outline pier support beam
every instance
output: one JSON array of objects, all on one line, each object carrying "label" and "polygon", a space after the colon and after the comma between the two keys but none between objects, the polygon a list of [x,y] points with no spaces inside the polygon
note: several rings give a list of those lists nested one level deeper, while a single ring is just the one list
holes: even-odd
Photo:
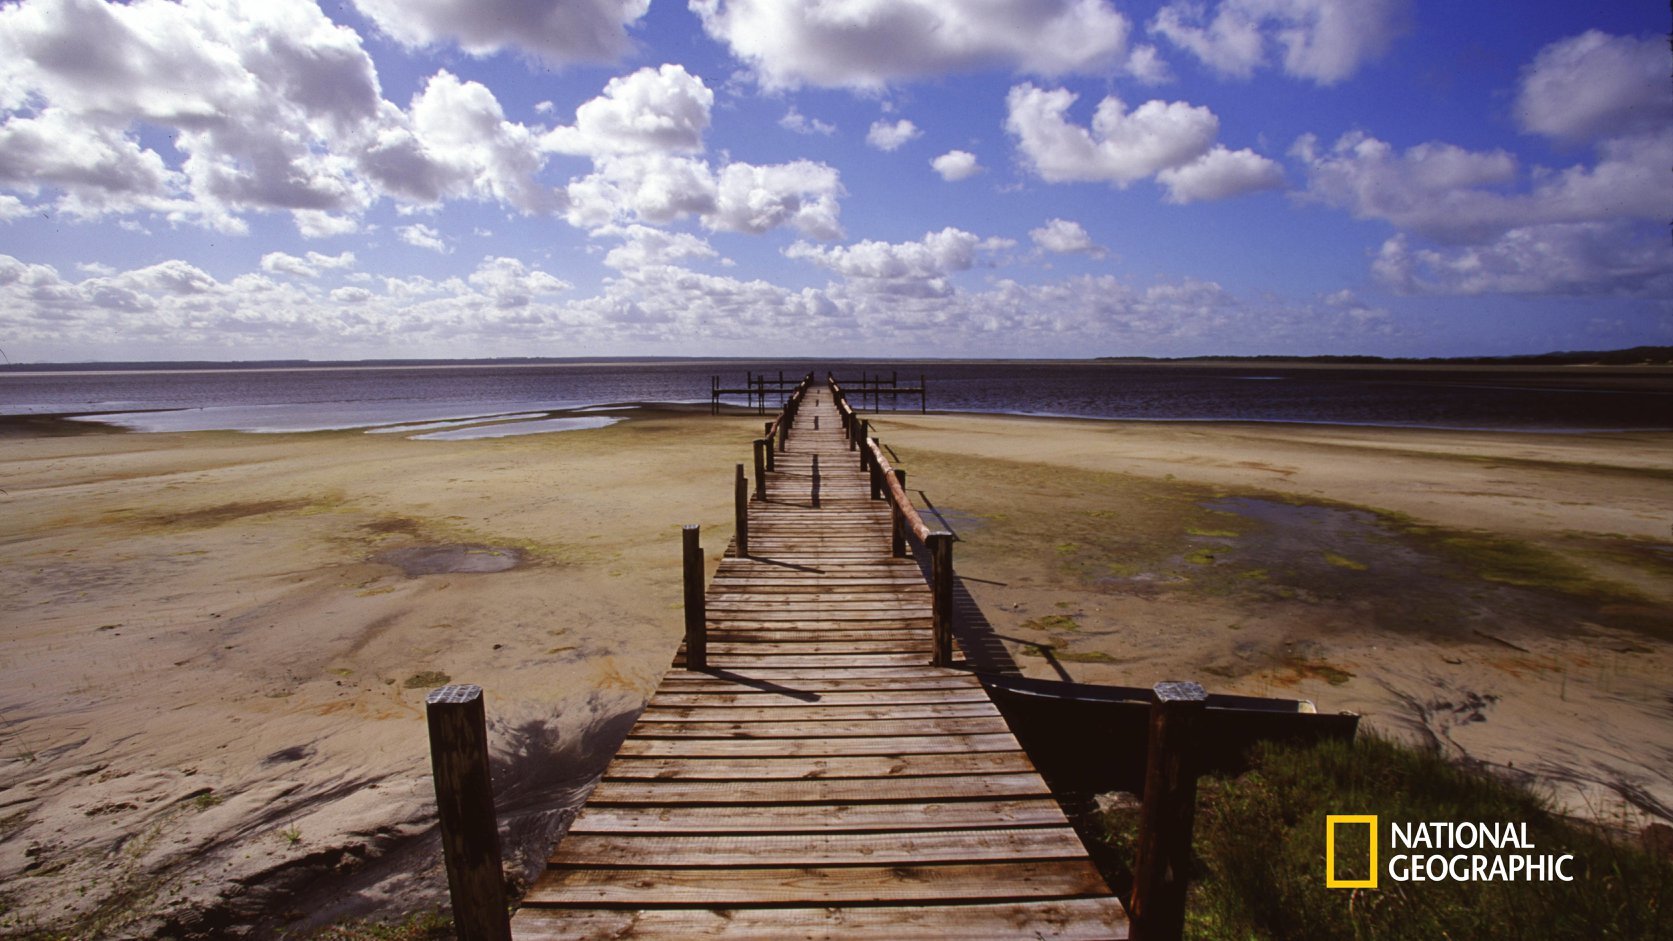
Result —
[{"label": "pier support beam", "polygon": [[748,537],[748,485],[743,464],[739,463],[736,467],[735,482],[735,507],[736,555],[741,558],[749,556]]},{"label": "pier support beam", "polygon": [[683,560],[686,666],[688,670],[706,669],[706,598],[704,586],[704,561],[700,543],[700,525],[691,524],[683,527]]},{"label": "pier support beam", "polygon": [[511,935],[490,776],[482,690],[480,686],[461,684],[443,686],[427,694],[426,710],[439,821],[456,933],[462,941],[510,941]]},{"label": "pier support beam", "polygon": [[1182,938],[1196,796],[1197,768],[1194,734],[1206,705],[1206,691],[1196,682],[1169,681],[1155,685],[1150,717],[1147,765],[1130,908],[1132,941],[1177,941]]},{"label": "pier support beam", "polygon": [[952,533],[944,531],[936,531],[929,534],[926,540],[931,557],[932,569],[932,583],[933,665],[939,667],[951,666],[952,660],[952,624],[953,590]]}]

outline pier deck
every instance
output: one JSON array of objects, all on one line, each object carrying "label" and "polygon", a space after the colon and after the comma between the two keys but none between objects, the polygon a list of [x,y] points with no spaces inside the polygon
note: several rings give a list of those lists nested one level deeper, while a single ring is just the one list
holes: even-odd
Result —
[{"label": "pier deck", "polygon": [[[815,386],[801,403],[761,500],[750,501],[748,557],[730,547],[706,593],[707,669],[670,670],[511,924],[517,939],[638,938],[1125,938],[1128,921],[1041,778],[976,678],[964,670],[932,667],[931,594],[915,558],[892,556],[890,505],[872,498],[870,479],[849,447],[830,389]],[[819,455],[820,505],[811,505],[812,459]]]}]

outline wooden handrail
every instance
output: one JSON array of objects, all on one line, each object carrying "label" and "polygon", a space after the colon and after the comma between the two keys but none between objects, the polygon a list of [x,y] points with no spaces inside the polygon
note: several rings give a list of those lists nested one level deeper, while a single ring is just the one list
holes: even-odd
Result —
[{"label": "wooden handrail", "polygon": [[926,540],[932,531],[924,522],[899,481],[895,471],[880,447],[874,443],[868,441],[868,445],[872,450],[872,458],[877,464],[881,472],[887,500],[901,515],[915,537],[921,541]]}]

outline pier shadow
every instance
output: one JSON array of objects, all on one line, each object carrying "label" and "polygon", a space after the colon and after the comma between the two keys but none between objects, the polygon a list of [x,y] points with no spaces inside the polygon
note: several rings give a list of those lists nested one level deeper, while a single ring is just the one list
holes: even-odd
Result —
[{"label": "pier shadow", "polygon": [[[822,697],[816,693],[787,686],[764,679],[742,675],[717,667],[707,667],[693,672],[760,691],[781,694],[805,702],[818,702]],[[685,668],[677,663],[679,669]],[[683,660],[683,646],[681,656]]]},{"label": "pier shadow", "polygon": [[[1004,638],[997,633],[966,585],[964,577],[957,574],[957,563],[955,559],[953,587],[953,634],[957,649],[965,655],[961,666],[972,671],[1007,676],[1022,676],[1021,670],[1003,643]],[[913,558],[927,582],[933,583],[929,550],[922,542],[909,532],[908,543]],[[980,579],[971,579],[975,581],[997,584]]]}]

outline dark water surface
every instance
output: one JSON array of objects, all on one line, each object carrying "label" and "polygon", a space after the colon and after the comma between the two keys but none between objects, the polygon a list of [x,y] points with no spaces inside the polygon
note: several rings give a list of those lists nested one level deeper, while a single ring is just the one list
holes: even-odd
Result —
[{"label": "dark water surface", "polygon": [[[706,403],[714,375],[727,387],[742,387],[748,374],[797,376],[811,369],[852,380],[879,375],[913,385],[926,376],[930,409],[1135,420],[1288,422],[1564,432],[1673,429],[1673,371],[1606,367],[1346,367],[1063,362],[873,363],[819,361],[702,361],[510,365],[473,363],[445,366],[315,366],[288,368],[0,370],[0,415],[97,412],[104,419],[138,430],[201,430],[286,431],[362,427],[514,415],[526,419],[548,418],[549,413],[622,403]],[[860,405],[859,384],[850,383],[850,399]],[[901,398],[901,406],[917,410],[916,396]],[[537,430],[571,427],[560,422]]]}]

